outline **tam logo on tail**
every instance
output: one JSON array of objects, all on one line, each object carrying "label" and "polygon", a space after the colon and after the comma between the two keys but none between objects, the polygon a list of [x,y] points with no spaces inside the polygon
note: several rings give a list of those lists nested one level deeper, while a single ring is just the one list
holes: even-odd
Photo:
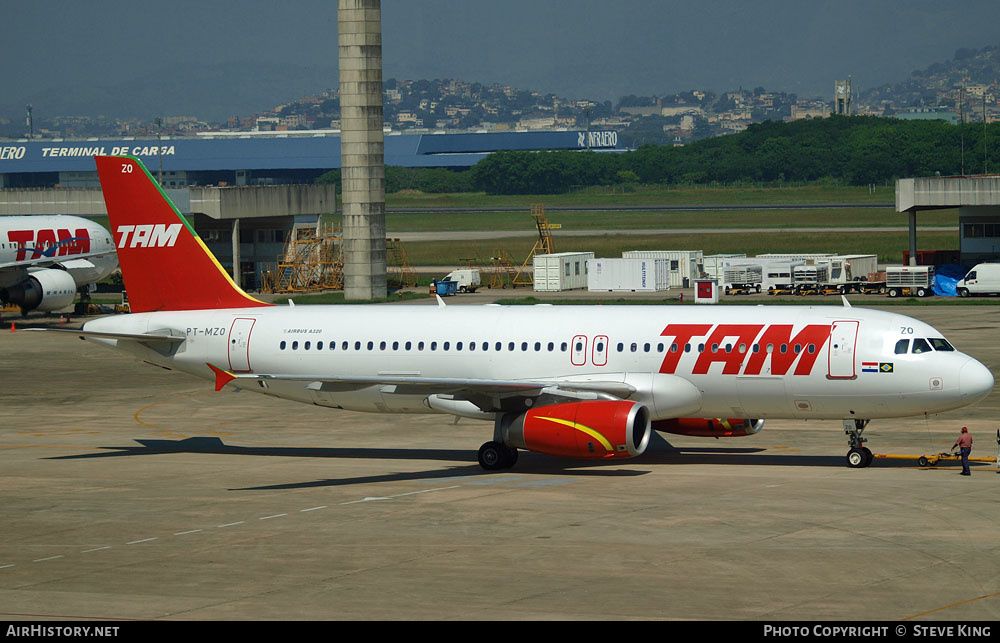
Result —
[{"label": "tam logo on tail", "polygon": [[262,307],[270,305],[250,296],[234,283],[226,270],[215,258],[190,224],[161,190],[159,185],[137,158],[97,156],[95,160],[111,228],[116,236],[117,253],[132,312]]},{"label": "tam logo on tail", "polygon": [[[181,229],[181,223],[167,225],[163,224],[147,225],[119,225],[116,230],[120,236],[117,248],[123,248],[128,247],[132,248],[143,247],[173,247],[177,240]],[[126,246],[131,233],[132,240],[130,245]]]}]

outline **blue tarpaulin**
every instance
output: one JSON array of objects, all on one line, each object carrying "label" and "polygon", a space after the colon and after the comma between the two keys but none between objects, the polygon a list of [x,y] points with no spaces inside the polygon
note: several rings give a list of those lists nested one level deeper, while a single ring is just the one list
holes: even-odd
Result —
[{"label": "blue tarpaulin", "polygon": [[957,296],[956,285],[968,272],[968,268],[957,264],[946,264],[935,268],[934,294],[941,296]]}]

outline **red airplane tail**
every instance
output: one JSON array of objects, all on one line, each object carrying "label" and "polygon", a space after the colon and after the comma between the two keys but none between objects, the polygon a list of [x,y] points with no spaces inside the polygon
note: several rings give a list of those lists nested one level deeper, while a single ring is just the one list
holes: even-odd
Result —
[{"label": "red airplane tail", "polygon": [[270,305],[250,296],[236,285],[208,249],[193,228],[170,201],[140,161],[132,157],[97,156],[95,160],[132,312],[258,307]]}]

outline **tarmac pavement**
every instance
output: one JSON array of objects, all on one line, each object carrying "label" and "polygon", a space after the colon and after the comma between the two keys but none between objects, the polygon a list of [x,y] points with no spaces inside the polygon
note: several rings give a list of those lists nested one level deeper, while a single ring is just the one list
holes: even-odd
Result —
[{"label": "tarmac pavement", "polygon": [[[476,464],[476,451],[491,435],[491,424],[442,416],[375,415],[324,409],[242,392],[214,392],[210,383],[138,362],[124,355],[71,337],[10,331],[6,316],[0,349],[0,619],[317,620],[321,619],[812,620],[898,620],[995,621],[1000,615],[1000,478],[994,465],[975,465],[968,479],[954,463],[923,469],[908,461],[877,460],[867,469],[846,468],[847,441],[839,422],[769,421],[757,436],[719,440],[665,435],[639,459],[606,463],[572,461],[524,452],[514,470],[487,474]],[[873,421],[865,433],[873,452],[917,455],[947,451],[964,424],[975,438],[974,456],[995,456],[1000,393],[973,406],[933,417]],[[890,310],[927,320],[957,346],[1000,373],[1000,306],[893,306]],[[28,324],[58,324],[57,318],[36,318]]]}]

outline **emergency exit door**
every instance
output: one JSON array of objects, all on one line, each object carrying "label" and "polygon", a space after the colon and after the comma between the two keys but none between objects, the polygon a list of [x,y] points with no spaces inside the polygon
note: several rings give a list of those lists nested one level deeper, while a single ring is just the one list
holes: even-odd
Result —
[{"label": "emergency exit door", "polygon": [[251,371],[249,355],[249,344],[251,332],[256,319],[249,318],[236,318],[233,323],[229,335],[228,345],[230,370],[237,373]]}]

